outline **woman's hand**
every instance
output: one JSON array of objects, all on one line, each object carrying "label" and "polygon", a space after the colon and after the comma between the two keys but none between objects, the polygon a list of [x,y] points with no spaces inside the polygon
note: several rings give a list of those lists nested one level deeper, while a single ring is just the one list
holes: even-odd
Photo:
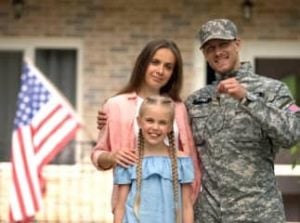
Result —
[{"label": "woman's hand", "polygon": [[126,168],[130,166],[131,165],[135,164],[138,158],[135,151],[133,150],[127,151],[129,150],[119,150],[117,151],[112,153],[112,157],[115,163]]}]

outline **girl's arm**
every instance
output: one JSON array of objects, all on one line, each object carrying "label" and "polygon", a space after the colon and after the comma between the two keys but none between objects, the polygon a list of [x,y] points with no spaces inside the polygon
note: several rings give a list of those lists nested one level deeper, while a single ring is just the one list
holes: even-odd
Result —
[{"label": "girl's arm", "polygon": [[127,199],[127,197],[129,192],[130,186],[129,184],[126,184],[122,185],[118,185],[118,195],[115,208],[114,211],[114,223],[122,223],[125,213],[125,206]]},{"label": "girl's arm", "polygon": [[194,221],[193,205],[192,196],[192,188],[191,184],[181,184],[182,192],[182,215],[183,223],[193,223]]}]

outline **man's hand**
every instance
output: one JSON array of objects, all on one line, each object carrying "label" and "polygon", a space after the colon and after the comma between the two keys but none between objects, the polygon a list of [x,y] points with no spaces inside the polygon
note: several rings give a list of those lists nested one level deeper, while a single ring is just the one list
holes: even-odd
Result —
[{"label": "man's hand", "polygon": [[234,78],[229,78],[227,79],[222,81],[218,84],[217,88],[217,92],[221,94],[227,94],[236,99],[240,101],[241,100],[246,96],[246,92],[247,92],[246,88],[241,84]]},{"label": "man's hand", "polygon": [[97,128],[98,130],[102,130],[102,128],[106,125],[107,119],[106,113],[105,113],[101,110],[98,111],[97,120]]}]

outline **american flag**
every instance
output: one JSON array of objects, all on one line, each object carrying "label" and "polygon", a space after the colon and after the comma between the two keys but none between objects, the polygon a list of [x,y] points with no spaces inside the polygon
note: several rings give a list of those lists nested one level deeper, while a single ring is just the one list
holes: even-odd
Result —
[{"label": "american flag", "polygon": [[21,88],[18,97],[17,109],[14,124],[14,129],[12,135],[12,182],[10,204],[10,221],[14,222],[18,221],[25,222],[30,222],[37,212],[41,210],[44,185],[44,181],[42,177],[42,169],[67,144],[75,135],[80,125],[76,114],[66,100],[32,63],[25,61],[23,67],[21,78]]}]

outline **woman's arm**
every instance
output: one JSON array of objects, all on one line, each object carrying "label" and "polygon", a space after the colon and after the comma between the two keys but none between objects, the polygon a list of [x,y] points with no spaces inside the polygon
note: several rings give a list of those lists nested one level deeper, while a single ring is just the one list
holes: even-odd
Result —
[{"label": "woman's arm", "polygon": [[95,149],[92,154],[91,157],[92,162],[95,167],[100,170],[107,170],[112,168],[115,164],[115,162],[112,153],[107,151],[102,151]]},{"label": "woman's arm", "polygon": [[94,166],[99,170],[107,170],[112,168],[115,164],[115,160],[112,152],[111,151],[110,143],[109,138],[109,130],[106,125],[106,127],[99,133],[97,144],[96,145],[93,149],[91,155],[91,160]]},{"label": "woman's arm", "polygon": [[91,159],[94,166],[99,170],[107,170],[113,168],[117,164],[124,167],[134,164],[137,158],[135,154],[133,149],[125,148],[120,148],[120,145],[127,145],[125,142],[129,141],[129,139],[125,139],[124,134],[119,134],[119,131],[131,131],[126,128],[133,118],[133,116],[129,116],[123,117],[125,113],[122,108],[124,106],[121,99],[112,98],[107,100],[102,109],[107,115],[107,119],[106,124],[100,131],[98,136],[97,145],[93,149],[91,155]]},{"label": "woman's arm", "polygon": [[129,194],[130,185],[128,184],[124,185],[118,185],[118,195],[115,208],[114,211],[114,223],[122,223],[125,213],[125,205],[127,200],[128,192]]},{"label": "woman's arm", "polygon": [[193,223],[194,221],[193,204],[192,198],[191,197],[192,193],[192,189],[191,184],[181,184],[182,192],[182,215],[183,223]]},{"label": "woman's arm", "polygon": [[[91,160],[94,166],[99,170],[106,170],[110,169],[114,166],[115,162],[111,152],[112,151],[110,137],[110,130],[111,132],[109,120],[107,120],[107,124],[99,131],[97,143],[96,145],[92,150],[91,156]],[[103,106],[103,110],[108,114],[110,114],[111,108],[112,107],[114,106],[109,99]]]}]

